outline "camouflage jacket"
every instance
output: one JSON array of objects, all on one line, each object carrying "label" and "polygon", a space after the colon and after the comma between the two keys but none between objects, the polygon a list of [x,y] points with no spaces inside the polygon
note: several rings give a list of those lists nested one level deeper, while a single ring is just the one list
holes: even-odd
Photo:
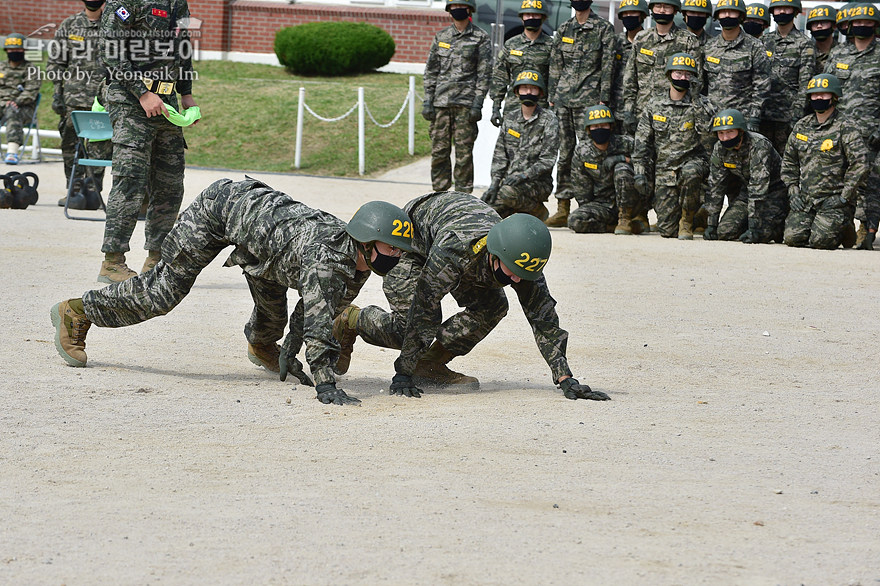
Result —
[{"label": "camouflage jacket", "polygon": [[760,120],[770,88],[770,63],[762,42],[741,30],[739,34],[733,41],[725,41],[722,35],[711,38],[704,46],[707,95],[719,109],[734,108],[739,110],[747,120]]},{"label": "camouflage jacket", "polygon": [[863,51],[858,51],[853,43],[846,43],[839,45],[830,52],[825,71],[838,77],[842,87],[842,96],[837,106],[841,113],[847,115],[859,128],[863,137],[869,137],[880,125],[880,50],[876,39]]},{"label": "camouflage jacket", "polygon": [[[413,222],[415,252],[427,260],[417,282],[413,303],[409,311],[406,330],[400,356],[395,362],[396,373],[412,374],[417,362],[432,342],[441,323],[441,301],[447,294],[460,289],[498,289],[502,287],[493,276],[485,243],[488,232],[501,219],[495,211],[479,199],[467,194],[456,192],[435,192],[413,199],[404,208]],[[568,333],[560,328],[554,300],[550,294],[545,278],[541,277],[534,281],[522,281],[511,286],[516,293],[526,318],[530,323],[539,350],[551,369],[554,382],[560,377],[571,374],[566,358]]]},{"label": "camouflage jacket", "polygon": [[[524,70],[529,69],[535,70],[541,73],[546,83],[549,76],[549,64],[552,38],[541,31],[537,39],[532,41],[523,33],[510,38],[506,41],[496,57],[492,75],[491,86],[489,94],[492,100],[497,104],[504,100],[509,109],[519,104],[513,93],[512,84],[517,74]],[[546,95],[541,104],[546,106]]]},{"label": "camouflage jacket", "polygon": [[739,149],[729,149],[716,142],[710,161],[709,189],[706,194],[704,206],[709,215],[709,225],[717,226],[729,178],[734,177],[740,180],[749,200],[786,199],[787,195],[785,186],[781,180],[781,157],[767,138],[757,133],[746,131]]},{"label": "camouflage jacket", "polygon": [[493,179],[520,173],[524,174],[530,179],[536,179],[543,175],[550,175],[556,162],[559,144],[559,125],[556,115],[551,111],[538,106],[530,119],[526,120],[520,107],[505,113],[495,148],[491,166],[491,175]]},{"label": "camouflage jacket", "polygon": [[655,28],[644,30],[637,35],[632,44],[631,54],[627,62],[624,76],[623,107],[626,115],[637,118],[650,100],[659,94],[668,94],[669,82],[665,72],[666,62],[669,56],[679,52],[689,53],[694,58],[697,64],[698,73],[693,82],[695,86],[691,94],[698,94],[703,74],[702,69],[702,50],[696,37],[687,31],[673,25],[669,33],[663,36],[658,35]]},{"label": "camouflage jacket", "polygon": [[611,88],[613,79],[616,44],[614,29],[608,21],[591,12],[587,21],[582,25],[573,17],[561,25],[553,38],[550,60],[548,91],[549,102],[557,106],[577,108],[586,108],[599,103],[609,104],[611,97]]},{"label": "camouflage jacket", "polygon": [[489,88],[491,73],[491,45],[488,35],[470,22],[463,32],[459,32],[454,25],[450,25],[437,33],[431,46],[426,65],[423,83],[425,95],[425,101],[437,107],[464,106],[469,107],[481,107]]},{"label": "camouflage jacket", "polygon": [[90,110],[104,78],[104,69],[100,57],[101,27],[100,21],[90,21],[84,10],[65,19],[56,31],[54,39],[49,43],[47,73],[50,77],[54,77],[55,91],[64,95],[64,104],[71,108]]},{"label": "camouflage jacket", "polygon": [[811,39],[813,43],[815,52],[816,62],[815,73],[818,74],[824,71],[828,61],[829,56],[838,45],[836,34],[832,36],[832,42],[829,50],[826,54],[819,51],[816,45],[815,39]]},{"label": "camouflage jacket", "polygon": [[859,132],[859,125],[836,109],[824,123],[819,123],[816,114],[807,115],[795,124],[787,142],[782,161],[782,180],[788,187],[799,186],[802,197],[815,205],[832,196],[843,196],[854,206],[857,196],[857,189],[869,172],[869,156],[867,148]]},{"label": "camouflage jacket", "polygon": [[654,171],[656,185],[675,185],[677,181],[676,172],[687,162],[695,158],[707,161],[715,140],[710,129],[712,108],[703,96],[692,97],[687,94],[681,101],[673,101],[668,94],[651,99],[640,115],[635,136],[633,163],[635,174],[649,174],[645,171]]},{"label": "camouflage jacket", "polygon": [[610,156],[624,155],[630,158],[633,150],[633,139],[626,135],[613,134],[608,147],[605,151],[598,148],[588,136],[577,144],[572,159],[572,186],[574,197],[580,206],[590,202],[599,203],[609,208],[615,206],[615,188],[613,174],[603,168],[604,161]]},{"label": "camouflage jacket", "polygon": [[149,89],[161,97],[166,103],[176,104],[175,91],[183,96],[192,93],[192,47],[187,30],[183,26],[187,24],[190,15],[187,0],[108,0],[103,11],[101,23],[102,42],[101,58],[108,69],[109,83],[107,99],[112,102],[125,102],[138,105],[138,98]]},{"label": "camouflage jacket", "polygon": [[20,106],[33,106],[41,86],[41,82],[38,67],[25,59],[19,66],[13,67],[6,61],[0,61],[0,108],[5,107],[6,102],[13,101]]},{"label": "camouflage jacket", "polygon": [[624,104],[623,95],[625,68],[630,56],[632,49],[632,44],[627,35],[627,31],[616,34],[617,48],[615,55],[613,80],[612,84],[611,99],[608,105],[612,112],[616,115],[623,112]]},{"label": "camouflage jacket", "polygon": [[792,29],[786,37],[782,37],[777,31],[767,32],[761,38],[770,61],[771,79],[770,92],[764,105],[762,119],[767,120],[794,123],[805,115],[806,98],[805,89],[815,70],[815,46],[811,39],[798,29]]}]

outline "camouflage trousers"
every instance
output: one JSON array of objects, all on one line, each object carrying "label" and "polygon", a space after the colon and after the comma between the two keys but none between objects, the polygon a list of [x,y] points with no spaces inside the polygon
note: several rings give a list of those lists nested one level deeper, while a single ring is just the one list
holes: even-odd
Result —
[{"label": "camouflage trousers", "polygon": [[770,197],[762,199],[748,199],[743,197],[733,200],[722,215],[718,224],[718,239],[723,240],[736,240],[747,230],[751,230],[752,238],[755,242],[766,243],[778,238],[782,232],[788,210],[788,206],[784,190],[773,193]]},{"label": "camouflage trousers", "polygon": [[758,132],[770,140],[775,150],[782,156],[788,139],[793,126],[792,122],[763,120],[760,124]]},{"label": "camouflage trousers", "polygon": [[700,202],[703,194],[703,184],[708,174],[708,166],[703,160],[693,160],[684,164],[680,169],[676,170],[677,181],[675,185],[655,185],[653,205],[658,219],[657,226],[662,238],[678,237],[679,222],[684,212],[696,213],[700,206]]},{"label": "camouflage trousers", "polygon": [[568,227],[576,233],[605,233],[614,230],[614,226],[616,225],[618,212],[616,207],[597,201],[580,203],[576,209],[570,212],[568,220]]},{"label": "camouflage trousers", "polygon": [[30,124],[33,118],[33,106],[17,106],[13,104],[11,105],[0,105],[0,118],[6,126],[7,130],[7,142],[12,142],[23,146],[24,138],[24,127]]},{"label": "camouflage trousers", "polygon": [[518,212],[528,213],[538,205],[547,201],[553,189],[553,179],[549,173],[536,178],[510,185],[503,185],[499,190],[494,202],[490,204],[503,218]]},{"label": "camouflage trousers", "polygon": [[[436,117],[430,127],[430,136],[432,141],[431,162],[431,178],[434,191],[447,191],[452,188],[454,177],[455,190],[466,193],[472,193],[474,173],[473,148],[478,132],[477,123],[468,121],[470,108],[465,106],[454,106],[445,108],[436,108]],[[453,143],[455,147],[455,164],[454,173],[451,161],[451,155]]]},{"label": "camouflage trousers", "polygon": [[[64,169],[67,182],[69,184],[73,160],[74,160],[76,147],[79,141],[72,120],[71,112],[75,110],[91,110],[91,105],[80,107],[74,107],[68,106],[66,114],[59,121],[58,130],[61,136],[61,147],[64,164]],[[112,159],[112,141],[90,141],[87,148],[89,158]],[[103,180],[105,167],[90,167],[80,166],[77,171],[77,177],[82,178],[87,177],[89,168],[96,182],[96,186],[100,192],[103,188]]]},{"label": "camouflage trousers", "polygon": [[818,249],[836,249],[842,241],[842,232],[845,225],[853,220],[854,207],[841,205],[837,200],[837,196],[824,198],[818,205],[811,205],[807,210],[800,209],[796,202],[792,202],[792,208],[785,221],[784,236],[784,243],[789,246],[796,247],[807,246]]},{"label": "camouflage trousers", "polygon": [[[417,281],[426,261],[425,257],[412,253],[404,253],[398,265],[384,277],[383,291],[390,305],[390,312],[375,306],[365,307],[360,313],[357,323],[358,332],[364,340],[373,345],[397,349],[401,348],[406,330],[409,309],[414,299]],[[475,287],[463,279],[450,293],[463,310],[443,321],[435,335],[436,340],[455,356],[466,355],[495,328],[508,312],[508,303],[503,288]],[[440,322],[442,318],[439,306],[435,321]]]},{"label": "camouflage trousers", "polygon": [[145,250],[161,250],[162,243],[174,224],[183,198],[183,182],[185,163],[184,153],[186,145],[181,128],[172,124],[162,116],[147,118],[142,108],[126,103],[110,102],[108,111],[113,125],[112,166],[113,184],[107,200],[107,216],[101,252],[126,252],[130,250],[129,242],[137,222],[138,213],[145,195],[149,192],[145,231],[146,237]]},{"label": "camouflage trousers", "polygon": [[880,221],[880,157],[878,157],[878,151],[869,149],[869,163],[871,171],[866,179],[859,188],[855,213],[855,217],[872,228],[877,228]]},{"label": "camouflage trousers", "polygon": [[585,108],[575,108],[556,106],[556,113],[559,123],[559,158],[557,162],[557,170],[556,177],[557,181],[556,192],[556,199],[569,199],[573,197],[571,180],[573,155],[578,140],[583,140],[586,132],[583,123]]}]

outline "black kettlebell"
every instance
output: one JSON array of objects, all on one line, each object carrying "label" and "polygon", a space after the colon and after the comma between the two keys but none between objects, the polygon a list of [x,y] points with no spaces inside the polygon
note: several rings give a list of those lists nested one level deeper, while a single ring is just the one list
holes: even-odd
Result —
[{"label": "black kettlebell", "polygon": [[9,181],[13,199],[11,209],[26,209],[30,205],[31,193],[28,177],[22,174],[11,175]]},{"label": "black kettlebell", "polygon": [[3,182],[3,187],[0,191],[0,209],[8,209],[12,207],[13,200],[11,183],[10,180],[10,175],[17,175],[13,173],[0,175]]},{"label": "black kettlebell", "polygon": [[81,210],[87,209],[86,204],[86,198],[82,190],[82,179],[75,179],[70,193],[68,199],[68,209]]},{"label": "black kettlebell", "polygon": [[87,210],[98,210],[101,205],[100,195],[96,187],[94,179],[90,177],[84,179],[82,187],[82,192],[85,198],[85,205]]},{"label": "black kettlebell", "polygon": [[33,184],[29,184],[23,188],[25,192],[25,197],[28,204],[26,205],[34,205],[37,203],[39,195],[37,189],[39,185],[39,177],[33,172],[24,172],[22,176],[31,178]]}]

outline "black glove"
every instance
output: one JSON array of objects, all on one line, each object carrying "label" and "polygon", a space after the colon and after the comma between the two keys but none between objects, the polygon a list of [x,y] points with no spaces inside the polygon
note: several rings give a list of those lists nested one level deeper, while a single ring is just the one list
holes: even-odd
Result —
[{"label": "black glove", "polygon": [[570,377],[558,383],[563,392],[565,397],[572,400],[583,399],[601,401],[610,400],[609,396],[602,392],[594,391],[587,385],[582,385],[574,377]]},{"label": "black glove", "polygon": [[316,386],[317,393],[316,397],[322,404],[333,404],[340,405],[351,404],[356,405],[361,403],[360,399],[347,395],[342,389],[338,389],[334,383],[322,383]]},{"label": "black glove", "polygon": [[644,196],[648,194],[648,185],[646,176],[642,174],[636,174],[633,178],[634,182],[634,186],[636,190],[640,195]]},{"label": "black glove", "polygon": [[424,119],[430,121],[434,121],[436,117],[436,113],[433,106],[430,102],[426,101],[423,104],[423,108],[421,113]]},{"label": "black glove", "polygon": [[500,182],[497,180],[493,180],[489,188],[485,191],[481,197],[482,201],[490,205],[494,204],[497,197],[500,186]]},{"label": "black glove", "polygon": [[60,116],[64,116],[66,113],[66,107],[64,102],[63,93],[56,91],[53,96],[53,99],[51,107],[54,112]]},{"label": "black glove", "polygon": [[299,380],[300,384],[311,387],[315,386],[313,380],[305,373],[303,364],[294,356],[289,356],[286,350],[282,347],[279,357],[279,371],[280,379],[283,383],[286,379],[289,373]]},{"label": "black glove", "polygon": [[603,163],[603,169],[607,172],[612,172],[617,164],[622,163],[626,161],[626,156],[621,154],[622,155],[614,155],[607,157]]},{"label": "black glove", "polygon": [[420,398],[422,391],[413,384],[411,376],[397,373],[392,379],[390,387],[390,394],[395,395],[400,395],[410,397]]},{"label": "black glove", "polygon": [[524,173],[517,173],[506,176],[501,185],[515,185],[523,182],[527,179],[527,175]]},{"label": "black glove", "polygon": [[490,121],[496,127],[500,127],[502,120],[500,105],[496,102],[493,106],[492,117]]},{"label": "black glove", "polygon": [[873,132],[867,139],[867,144],[871,150],[876,150],[880,149],[880,129]]},{"label": "black glove", "polygon": [[482,108],[474,106],[469,110],[468,117],[468,121],[472,123],[476,123],[482,119]]},{"label": "black glove", "polygon": [[717,226],[709,225],[705,229],[703,235],[703,239],[706,240],[713,241],[718,240]]},{"label": "black glove", "polygon": [[752,230],[746,230],[739,238],[740,242],[749,244],[756,243]]},{"label": "black glove", "polygon": [[754,132],[759,132],[760,119],[752,118],[746,119],[746,125],[748,130]]},{"label": "black glove", "polygon": [[876,236],[876,232],[871,232],[873,231],[868,230],[863,241],[858,249],[865,250],[874,250],[873,246]]}]

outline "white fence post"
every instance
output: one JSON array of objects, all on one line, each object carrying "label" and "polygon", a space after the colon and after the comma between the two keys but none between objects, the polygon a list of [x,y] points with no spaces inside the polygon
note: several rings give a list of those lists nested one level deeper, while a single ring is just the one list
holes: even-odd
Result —
[{"label": "white fence post", "polygon": [[408,123],[408,149],[410,156],[414,156],[415,142],[414,136],[415,132],[415,76],[409,76],[409,92],[408,96],[409,102]]},{"label": "white fence post", "polygon": [[364,88],[359,86],[358,91],[358,153],[359,175],[364,175],[365,171],[365,126],[364,103]]},{"label": "white fence post", "polygon": [[299,92],[297,114],[296,136],[295,147],[295,168],[299,170],[301,162],[302,137],[304,113],[305,91],[305,87],[300,87]]}]

